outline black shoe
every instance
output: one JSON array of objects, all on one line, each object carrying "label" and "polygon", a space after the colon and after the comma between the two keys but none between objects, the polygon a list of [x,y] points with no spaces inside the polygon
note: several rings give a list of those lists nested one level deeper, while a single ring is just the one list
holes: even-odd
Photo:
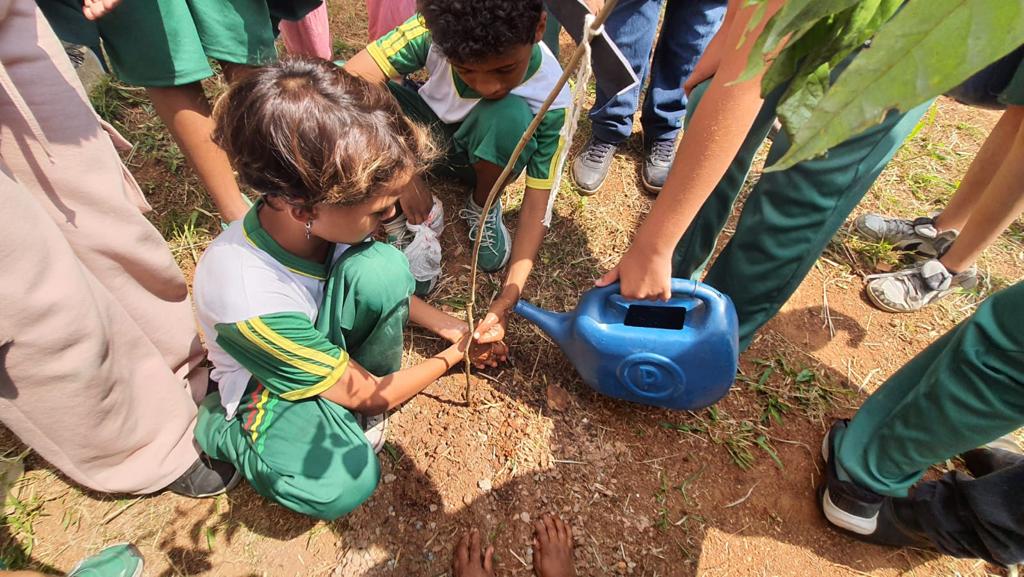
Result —
[{"label": "black shoe", "polygon": [[1024,452],[1012,441],[1007,438],[1001,438],[984,446],[965,452],[960,455],[971,475],[976,478],[984,476],[995,471],[1024,463]]},{"label": "black shoe", "polygon": [[226,462],[213,459],[203,453],[198,460],[176,480],[168,485],[165,489],[180,495],[195,498],[207,498],[223,493],[233,488],[241,480],[241,475],[232,464]]},{"label": "black shoe", "polygon": [[596,193],[605,181],[616,151],[617,145],[603,141],[592,136],[582,153],[574,160],[572,168],[572,178],[582,194],[588,196]]},{"label": "black shoe", "polygon": [[650,193],[656,195],[662,190],[673,161],[675,154],[675,140],[670,140],[654,141],[645,151],[645,157],[642,172],[642,180],[644,188]]},{"label": "black shoe", "polygon": [[848,420],[837,420],[823,441],[822,453],[825,463],[825,477],[818,491],[818,502],[827,521],[835,528],[858,540],[877,544],[900,547],[907,546],[933,549],[934,547],[918,524],[914,514],[912,502],[908,499],[886,497],[860,487],[853,482],[840,480],[835,460],[831,458],[837,433],[846,429]]}]

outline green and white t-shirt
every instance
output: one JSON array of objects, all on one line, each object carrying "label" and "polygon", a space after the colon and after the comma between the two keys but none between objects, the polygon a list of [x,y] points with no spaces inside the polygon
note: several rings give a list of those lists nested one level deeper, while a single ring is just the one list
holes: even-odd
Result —
[{"label": "green and white t-shirt", "polygon": [[[368,46],[367,51],[385,74],[393,78],[426,69],[430,77],[418,90],[419,95],[442,121],[448,124],[461,123],[482,98],[460,78],[442,52],[432,41],[430,33],[421,15],[416,14],[404,23]],[[527,187],[550,190],[564,146],[563,127],[566,121],[566,112],[571,100],[569,88],[564,86],[542,120],[534,136],[538,147],[526,164]],[[524,81],[510,92],[525,99],[535,115],[563,72],[557,59],[543,43],[534,44],[531,58]]]},{"label": "green and white t-shirt", "polygon": [[349,359],[347,352],[329,341],[315,326],[330,266],[348,249],[348,245],[336,245],[323,263],[308,261],[286,252],[259,224],[258,202],[241,221],[233,222],[207,249],[195,270],[194,297],[213,369],[210,377],[218,383],[222,402],[228,418],[233,417],[252,376],[268,390],[286,400],[295,401],[318,395],[336,382],[347,368]]}]

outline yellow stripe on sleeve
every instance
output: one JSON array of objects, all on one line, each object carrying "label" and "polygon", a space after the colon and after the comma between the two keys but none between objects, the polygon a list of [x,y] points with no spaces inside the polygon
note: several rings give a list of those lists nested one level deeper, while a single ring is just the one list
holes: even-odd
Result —
[{"label": "yellow stripe on sleeve", "polygon": [[320,394],[327,390],[336,383],[347,368],[349,359],[348,354],[342,349],[340,361],[336,368],[320,382],[315,385],[300,390],[292,391],[281,395],[281,398],[288,401],[294,401],[306,399]]},{"label": "yellow stripe on sleeve", "polygon": [[248,340],[272,356],[285,363],[314,375],[324,377],[332,373],[331,368],[313,364],[300,359],[290,357],[282,353],[266,342],[251,330],[246,321],[238,321],[235,325],[239,332]]},{"label": "yellow stripe on sleeve", "polygon": [[385,75],[390,78],[395,78],[401,76],[391,63],[377,42],[373,42],[367,46],[367,52],[380,68]]},{"label": "yellow stripe on sleeve", "polygon": [[281,348],[296,356],[305,358],[309,360],[324,364],[328,367],[334,367],[339,359],[331,356],[326,353],[301,345],[282,336],[267,325],[262,319],[255,317],[248,321],[257,332],[267,340]]},{"label": "yellow stripe on sleeve", "polygon": [[383,52],[388,57],[393,57],[407,45],[421,36],[428,33],[427,29],[420,18],[412,22],[407,22],[398,27],[399,34],[390,42],[384,48]]}]

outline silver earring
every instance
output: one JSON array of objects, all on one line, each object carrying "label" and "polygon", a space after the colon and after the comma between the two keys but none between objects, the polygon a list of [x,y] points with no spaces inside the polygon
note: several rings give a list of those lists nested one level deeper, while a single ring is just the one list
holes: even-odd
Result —
[{"label": "silver earring", "polygon": [[308,220],[305,224],[305,235],[307,240],[311,240],[312,235],[311,230],[312,224],[312,220]]}]

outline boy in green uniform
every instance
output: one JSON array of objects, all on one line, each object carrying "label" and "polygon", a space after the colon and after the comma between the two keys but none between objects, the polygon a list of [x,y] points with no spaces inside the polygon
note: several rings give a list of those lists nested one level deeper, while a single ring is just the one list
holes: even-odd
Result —
[{"label": "boy in green uniform", "polygon": [[[1024,562],[1024,502],[1019,495],[1024,482],[1024,455],[1011,439],[976,448],[1024,426],[1024,326],[1020,321],[1024,304],[1024,282],[989,296],[974,314],[908,362],[867,399],[852,420],[835,422],[822,444],[826,470],[817,501],[829,523],[854,538],[880,544],[934,549],[955,557],[975,557],[1006,566]],[[920,482],[929,466],[961,455],[970,474],[954,470],[938,479]]]},{"label": "boy in green uniform", "polygon": [[[730,215],[757,152],[772,126],[782,91],[761,98],[761,76],[740,82],[736,81],[746,67],[755,38],[788,0],[769,0],[757,5],[729,0],[725,21],[686,82],[689,99],[686,128],[664,188],[619,264],[597,282],[601,286],[620,280],[622,296],[633,299],[668,299],[672,277],[699,279],[714,253],[717,241]],[[737,308],[740,350],[748,348],[758,329],[773,317],[795,291],[843,222],[896,152],[931,103],[924,103],[904,113],[892,112],[881,123],[832,148],[826,156],[801,162],[785,170],[762,174],[744,204],[734,233],[705,275],[703,281],[730,296]],[[791,144],[784,133],[773,140],[765,165],[771,165],[785,154]]]},{"label": "boy in green uniform", "polygon": [[[449,144],[444,166],[473,189],[462,215],[469,224],[471,238],[475,238],[478,225],[484,227],[479,267],[491,273],[511,262],[504,286],[481,325],[482,332],[491,331],[487,338],[501,338],[508,312],[521,294],[546,229],[543,222],[554,177],[561,164],[563,144],[562,131],[570,98],[567,86],[559,93],[514,167],[513,176],[526,170],[526,189],[514,244],[502,220],[500,200],[486,216],[481,208],[518,142],[563,71],[542,40],[547,19],[541,1],[486,0],[471,2],[448,0],[420,0],[418,14],[347,61],[345,69],[370,81],[387,85],[407,115],[429,125]],[[431,196],[420,179],[414,179],[401,199],[404,215],[399,217],[393,240],[401,247],[403,223],[417,224],[423,221],[431,207]],[[388,80],[426,68],[430,78],[415,90]]]},{"label": "boy in green uniform", "polygon": [[[412,297],[413,281],[405,256],[389,245],[366,240],[383,219],[391,217],[402,188],[435,154],[425,131],[401,115],[387,91],[352,76],[325,61],[299,60],[282,62],[255,72],[237,83],[217,105],[215,138],[226,150],[243,181],[262,194],[243,220],[234,223],[208,247],[197,268],[193,290],[218,390],[201,405],[195,437],[208,455],[233,463],[259,493],[301,513],[328,520],[343,515],[365,500],[376,486],[380,470],[374,452],[383,446],[383,423],[368,427],[368,421],[414,396],[460,361],[469,343],[468,325]],[[409,319],[453,343],[448,349],[416,366],[401,371],[404,325]],[[506,355],[503,343],[474,346],[477,364],[495,364]]]}]

